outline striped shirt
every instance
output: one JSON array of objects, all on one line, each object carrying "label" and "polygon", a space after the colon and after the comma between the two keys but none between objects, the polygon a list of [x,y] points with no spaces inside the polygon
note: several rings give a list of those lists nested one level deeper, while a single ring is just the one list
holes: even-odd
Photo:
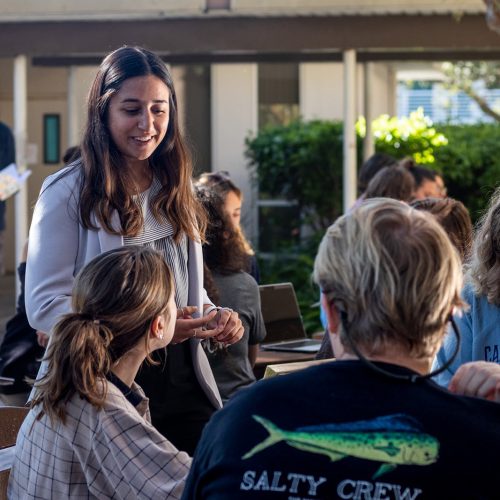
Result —
[{"label": "striped shirt", "polygon": [[141,206],[144,222],[142,230],[138,235],[132,237],[124,236],[124,245],[138,245],[151,247],[163,255],[167,263],[173,274],[175,285],[175,300],[177,308],[181,308],[187,305],[188,299],[188,241],[187,237],[184,233],[179,242],[175,242],[173,237],[174,231],[172,224],[168,221],[163,221],[159,222],[154,216],[151,210],[151,202],[160,190],[162,185],[155,177],[149,189],[134,197],[137,203]]}]

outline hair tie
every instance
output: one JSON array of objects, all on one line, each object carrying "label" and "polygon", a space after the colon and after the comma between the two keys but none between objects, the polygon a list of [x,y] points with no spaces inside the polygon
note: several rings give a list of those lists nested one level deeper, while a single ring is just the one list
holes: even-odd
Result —
[{"label": "hair tie", "polygon": [[94,324],[99,326],[100,324],[100,320],[96,319],[94,319],[93,322]]}]

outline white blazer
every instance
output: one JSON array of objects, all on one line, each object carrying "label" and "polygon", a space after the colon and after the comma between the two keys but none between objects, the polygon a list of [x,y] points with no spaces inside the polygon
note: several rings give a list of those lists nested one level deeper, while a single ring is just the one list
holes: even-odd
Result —
[{"label": "white blazer", "polygon": [[[79,163],[77,162],[46,178],[43,184],[34,212],[29,234],[28,256],[26,271],[26,310],[30,324],[35,329],[49,334],[60,316],[71,311],[71,293],[74,279],[83,266],[99,254],[124,245],[123,236],[110,234],[103,230],[94,216],[93,224],[98,228],[94,230],[86,229],[79,223],[79,190],[80,172]],[[197,242],[189,240],[188,253],[188,267],[189,281],[188,304],[197,306],[199,311],[203,311],[203,304],[211,303],[203,287],[203,262],[201,245]],[[202,388],[216,408],[222,407],[220,395],[207,358],[198,339],[189,339],[195,373]],[[119,228],[119,215],[115,212],[112,222],[114,228]]]}]

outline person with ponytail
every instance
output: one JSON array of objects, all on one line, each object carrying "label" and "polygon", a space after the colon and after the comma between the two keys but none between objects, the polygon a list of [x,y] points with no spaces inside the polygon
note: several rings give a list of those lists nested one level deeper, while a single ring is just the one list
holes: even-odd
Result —
[{"label": "person with ponytail", "polygon": [[179,126],[178,105],[171,75],[159,56],[143,48],[124,46],[104,57],[90,90],[87,105],[87,122],[77,158],[64,169],[46,179],[35,207],[30,232],[30,242],[26,276],[26,308],[30,324],[37,330],[49,333],[60,316],[70,311],[71,291],[74,278],[80,269],[94,257],[110,249],[131,245],[150,246],[161,253],[172,270],[176,287],[175,299],[179,314],[173,340],[166,353],[155,354],[159,363],[141,368],[137,379],[150,400],[152,419],[154,426],[179,448],[192,453],[208,419],[222,404],[214,377],[200,341],[213,336],[227,346],[236,342],[243,336],[243,328],[237,314],[227,308],[215,308],[203,288],[203,262],[201,246],[206,222],[192,190],[192,163]]},{"label": "person with ponytail", "polygon": [[190,455],[177,449],[151,425],[147,398],[134,380],[142,362],[154,363],[150,354],[156,350],[164,350],[173,338],[177,313],[172,273],[162,256],[153,249],[137,246],[128,246],[103,253],[85,266],[75,280],[72,299],[73,312],[64,315],[54,328],[46,354],[47,372],[35,385],[30,411],[19,432],[10,476],[8,498],[180,498],[190,463]]}]

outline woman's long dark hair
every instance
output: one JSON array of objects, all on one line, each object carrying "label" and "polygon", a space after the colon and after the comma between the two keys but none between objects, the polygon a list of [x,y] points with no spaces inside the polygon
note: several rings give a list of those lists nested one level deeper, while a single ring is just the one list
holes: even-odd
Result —
[{"label": "woman's long dark hair", "polygon": [[217,272],[221,274],[230,274],[242,271],[248,272],[250,265],[250,257],[247,252],[240,232],[234,226],[224,210],[224,200],[216,191],[206,186],[196,186],[196,192],[197,198],[206,212],[208,223],[205,235],[205,242],[203,246],[205,287],[209,296],[217,304],[219,300],[219,295],[212,276],[212,272]]},{"label": "woman's long dark hair", "polygon": [[[87,123],[81,147],[83,176],[79,199],[80,218],[84,227],[94,229],[91,216],[94,212],[104,230],[112,234],[137,235],[143,224],[141,209],[127,190],[122,155],[112,140],[108,125],[108,113],[110,101],[126,80],[131,78],[152,75],[160,79],[169,89],[169,122],[166,136],[148,160],[154,176],[160,181],[162,187],[153,200],[151,209],[156,219],[160,221],[167,218],[174,227],[174,238],[178,241],[183,233],[194,239],[199,239],[199,233],[203,235],[205,220],[193,195],[191,182],[192,172],[191,160],[179,129],[176,93],[171,76],[162,60],[152,52],[138,47],[122,47],[111,53],[103,60],[89,93]],[[113,227],[111,221],[114,210],[119,214],[121,228]]]}]

